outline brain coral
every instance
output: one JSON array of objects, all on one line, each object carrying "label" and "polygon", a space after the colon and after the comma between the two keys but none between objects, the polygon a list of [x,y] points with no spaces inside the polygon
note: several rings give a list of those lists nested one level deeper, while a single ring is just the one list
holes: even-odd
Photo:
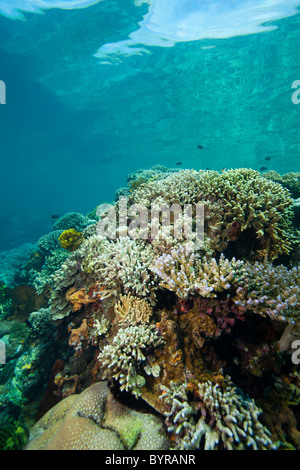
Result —
[{"label": "brain coral", "polygon": [[60,402],[50,410],[35,424],[30,433],[30,438],[24,450],[127,450],[154,449],[161,450],[168,449],[169,443],[164,430],[163,424],[159,418],[133,410],[122,404],[111,394],[105,382],[101,382],[91,386],[80,394],[67,397]]}]

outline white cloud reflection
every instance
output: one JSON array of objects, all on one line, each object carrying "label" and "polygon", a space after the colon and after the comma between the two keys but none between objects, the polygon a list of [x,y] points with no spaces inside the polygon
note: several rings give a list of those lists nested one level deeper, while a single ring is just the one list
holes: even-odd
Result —
[{"label": "white cloud reflection", "polygon": [[[128,38],[120,41],[105,44],[101,46],[95,56],[99,58],[105,63],[117,59],[121,56],[126,56],[148,52],[147,46],[172,47],[176,42],[193,41],[203,39],[218,39],[269,31],[277,27],[266,22],[275,21],[296,14],[299,10],[300,0],[137,0],[133,1],[137,7],[143,4],[148,4],[148,11],[143,18],[137,30],[130,33]],[[71,9],[78,8],[84,8],[95,4],[102,0],[0,0],[0,13],[12,18],[22,18],[22,11],[33,12],[40,12],[44,9],[55,8]]]}]

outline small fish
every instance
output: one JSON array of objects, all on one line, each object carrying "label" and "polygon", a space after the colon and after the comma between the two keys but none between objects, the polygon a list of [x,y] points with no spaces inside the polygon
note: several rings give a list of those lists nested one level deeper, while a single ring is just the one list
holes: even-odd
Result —
[{"label": "small fish", "polygon": [[183,162],[180,161],[176,162],[177,167],[178,166],[183,164],[181,163]]},{"label": "small fish", "polygon": [[270,161],[271,159],[271,157],[267,156],[265,158],[266,161]]},{"label": "small fish", "polygon": [[57,214],[52,214],[51,217],[51,219],[58,219],[60,216]]},{"label": "small fish", "polygon": [[260,166],[260,171],[264,171],[268,170],[268,167],[262,166],[261,168]]},{"label": "small fish", "polygon": [[204,147],[203,146],[199,144],[200,145],[197,145],[198,150],[199,149],[203,149]]}]

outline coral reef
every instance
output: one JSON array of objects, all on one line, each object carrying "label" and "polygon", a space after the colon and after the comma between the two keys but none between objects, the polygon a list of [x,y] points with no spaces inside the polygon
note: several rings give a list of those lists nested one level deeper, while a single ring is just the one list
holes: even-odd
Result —
[{"label": "coral reef", "polygon": [[[56,221],[52,232],[41,238],[14,272],[12,286],[2,285],[0,302],[10,301],[0,324],[0,338],[7,350],[7,364],[0,366],[0,419],[5,422],[12,418],[24,425],[40,419],[31,430],[27,449],[249,449],[300,448],[299,416],[300,380],[293,354],[293,341],[299,338],[299,302],[300,298],[299,241],[293,200],[289,188],[252,170],[244,169],[222,171],[169,170],[161,166],[130,174],[125,192],[128,204],[145,204],[146,224],[136,233],[141,237],[131,238],[131,228],[138,225],[135,213],[124,220],[112,239],[102,237],[95,222],[105,218],[95,210],[85,216],[71,212]],[[151,212],[154,204],[182,207],[192,205],[192,218],[197,215],[195,204],[204,205],[204,243],[198,245],[184,232],[177,238],[177,228],[187,220],[185,214]],[[160,227],[153,237],[150,228],[167,220],[169,226]],[[120,215],[120,200],[113,205],[116,216]]]},{"label": "coral reef", "polygon": [[55,222],[53,226],[53,230],[56,231],[60,230],[62,231],[71,229],[75,229],[76,231],[81,232],[87,227],[95,221],[86,217],[80,213],[76,212],[70,212],[61,217]]},{"label": "coral reef", "polygon": [[231,242],[236,242],[247,234],[248,238],[248,252],[266,248],[269,259],[274,259],[291,251],[294,237],[291,223],[292,215],[291,209],[293,202],[288,191],[279,184],[264,178],[256,171],[249,169],[225,170],[221,174],[215,171],[207,171],[183,170],[171,174],[162,180],[155,180],[142,185],[132,192],[129,199],[131,204],[142,204],[150,209],[150,204],[159,206],[176,204],[180,205],[202,203],[205,207],[205,234],[208,239],[208,245],[213,252],[224,252]]},{"label": "coral reef", "polygon": [[293,198],[296,199],[300,197],[300,172],[292,172],[281,175],[275,171],[273,170],[272,170],[265,173],[264,172],[264,177],[281,184],[281,185],[289,190]]}]

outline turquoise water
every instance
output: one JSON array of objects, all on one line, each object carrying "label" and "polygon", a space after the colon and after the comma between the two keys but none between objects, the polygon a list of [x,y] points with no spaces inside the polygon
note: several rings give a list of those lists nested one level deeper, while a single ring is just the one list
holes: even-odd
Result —
[{"label": "turquoise water", "polygon": [[257,169],[264,167],[283,173],[299,170],[299,129],[300,107],[292,102],[293,82],[300,79],[299,45],[300,38],[298,1],[232,1],[138,2],[132,0],[96,1],[14,1],[0,1],[0,79],[6,84],[6,104],[0,106],[1,152],[1,220],[0,251],[13,248],[25,242],[34,242],[52,227],[51,214],[63,214],[69,211],[89,212],[101,202],[113,200],[117,189],[126,184],[127,173],[157,164],[173,167],[182,162],[181,168],[210,169],[249,167]]}]

